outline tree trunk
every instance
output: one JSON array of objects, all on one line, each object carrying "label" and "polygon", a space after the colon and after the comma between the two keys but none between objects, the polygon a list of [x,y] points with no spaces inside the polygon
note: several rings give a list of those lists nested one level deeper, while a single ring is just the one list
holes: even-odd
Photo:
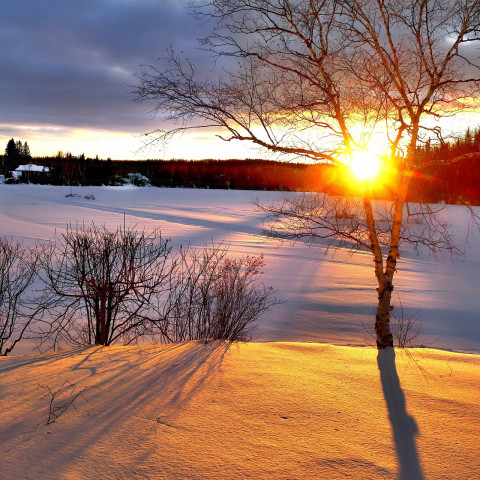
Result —
[{"label": "tree trunk", "polygon": [[391,294],[394,286],[387,282],[386,284],[378,288],[378,300],[379,300],[377,309],[375,325],[376,339],[377,347],[379,350],[390,346],[393,347],[393,336],[390,329]]},{"label": "tree trunk", "polygon": [[105,345],[106,339],[106,299],[104,293],[100,297],[100,307],[99,318],[97,318],[97,326],[96,345]]},{"label": "tree trunk", "polygon": [[[393,308],[391,305],[391,297],[393,289],[393,280],[396,269],[404,210],[410,179],[409,171],[411,166],[415,164],[416,154],[416,144],[418,132],[418,125],[414,125],[408,151],[408,162],[401,166],[400,170],[404,172],[398,186],[397,194],[391,231],[389,250],[383,274],[377,274],[377,278],[379,282],[378,293],[378,306],[376,316],[375,327],[377,348],[380,350],[389,347],[393,347],[393,336],[390,329],[390,313]],[[378,243],[373,245],[374,254],[378,248]],[[375,237],[376,240],[376,231],[374,227]],[[369,213],[367,210],[367,222]]]},{"label": "tree trunk", "polygon": [[[377,288],[378,296],[378,304],[376,316],[375,327],[377,348],[380,350],[393,345],[393,336],[390,330],[391,293],[393,289],[392,283],[396,260],[396,253],[390,249],[390,254],[387,260],[387,267],[385,273],[383,270],[383,257],[377,234],[371,200],[368,192],[366,192],[363,200],[365,211],[371,249],[374,256],[375,268],[375,273],[379,287]],[[393,244],[398,246],[398,235]]]}]

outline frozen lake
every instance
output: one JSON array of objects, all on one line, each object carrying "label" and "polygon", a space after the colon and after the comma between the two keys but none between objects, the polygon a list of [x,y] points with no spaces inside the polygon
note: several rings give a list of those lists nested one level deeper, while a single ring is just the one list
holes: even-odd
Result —
[{"label": "frozen lake", "polygon": [[[371,255],[364,253],[349,255],[346,250],[328,251],[322,246],[310,247],[302,243],[281,245],[261,235],[262,224],[261,213],[254,210],[251,202],[257,198],[264,202],[282,198],[284,193],[274,192],[120,187],[61,187],[30,185],[0,185],[0,233],[29,243],[38,238],[48,240],[71,224],[93,222],[113,228],[124,224],[141,227],[159,227],[164,237],[171,238],[174,245],[190,243],[195,246],[224,241],[229,244],[231,254],[264,254],[266,262],[264,283],[278,289],[277,296],[287,302],[274,308],[259,320],[253,340],[322,342],[347,345],[371,344],[376,300],[376,283]],[[480,235],[477,231],[470,238],[470,245],[465,256],[455,258],[443,257],[435,259],[404,249],[398,264],[394,296],[397,312],[400,301],[406,317],[412,316],[421,327],[420,343],[430,347],[480,353]],[[450,206],[445,210],[449,221],[458,236],[465,234],[467,222],[462,207]],[[93,195],[95,199],[86,199],[85,195]],[[70,192],[80,196],[67,197]]]}]

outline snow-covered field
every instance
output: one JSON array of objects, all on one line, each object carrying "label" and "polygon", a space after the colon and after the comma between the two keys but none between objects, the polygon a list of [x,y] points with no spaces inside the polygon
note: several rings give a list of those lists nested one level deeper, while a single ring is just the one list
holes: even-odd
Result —
[{"label": "snow-covered field", "polygon": [[[479,383],[480,356],[426,349],[412,351],[418,365],[406,356],[396,355],[400,386],[391,363],[381,361],[382,374],[377,366],[377,352],[372,348],[291,343],[255,343],[235,345],[193,343],[160,347],[87,347],[38,356],[0,358],[0,388],[2,403],[0,414],[0,479],[5,480],[333,480],[355,479],[450,480],[479,479],[478,437],[480,420]],[[51,396],[47,389],[56,394],[52,408],[68,405],[76,393],[83,392],[56,421],[47,425]]]},{"label": "snow-covered field", "polygon": [[[362,254],[350,257],[344,250],[326,254],[322,247],[278,245],[261,237],[261,216],[251,208],[250,200],[280,198],[280,193],[140,188],[73,188],[76,197],[66,197],[71,188],[0,185],[0,232],[28,242],[50,238],[69,224],[94,221],[112,228],[126,224],[158,228],[177,245],[188,242],[200,246],[211,241],[228,241],[234,254],[266,254],[265,282],[278,289],[278,295],[287,301],[259,320],[256,339],[267,343],[232,344],[195,342],[163,346],[105,347],[89,346],[40,355],[19,355],[0,358],[0,480],[244,480],[282,480],[399,479],[403,480],[480,479],[478,440],[480,420],[480,355],[444,351],[480,352],[479,235],[474,238],[465,258],[432,260],[405,250],[399,265],[397,287],[406,316],[415,313],[423,328],[422,342],[444,350],[425,348],[396,353],[391,348],[378,353],[374,348],[358,346],[371,342],[361,323],[371,326],[375,301],[373,267],[369,256]],[[460,238],[466,228],[465,215],[458,207],[449,207],[446,213]],[[357,345],[336,346],[325,343]]]},{"label": "snow-covered field", "polygon": [[[160,227],[164,236],[172,239],[174,245],[189,243],[200,246],[210,242],[226,241],[234,254],[265,254],[266,264],[264,282],[276,288],[278,297],[287,301],[259,320],[254,341],[283,341],[324,342],[345,345],[363,345],[372,343],[371,333],[376,300],[375,281],[371,256],[363,253],[352,256],[341,250],[326,252],[321,246],[309,247],[301,243],[280,245],[261,236],[261,214],[253,209],[252,200],[268,201],[286,195],[278,192],[118,187],[59,187],[28,185],[0,185],[0,234],[13,236],[19,240],[49,239],[70,224],[95,222],[113,228],[123,224],[151,227]],[[418,342],[429,347],[468,352],[480,352],[480,298],[478,287],[480,280],[480,236],[478,232],[470,237],[471,245],[464,257],[442,257],[435,259],[403,249],[399,262],[394,295],[397,313],[401,302],[406,317],[412,316],[422,332]],[[462,207],[448,206],[446,214],[459,238],[466,233],[467,217]],[[86,195],[94,195],[95,199],[85,199]],[[80,196],[66,197],[70,192]]]}]

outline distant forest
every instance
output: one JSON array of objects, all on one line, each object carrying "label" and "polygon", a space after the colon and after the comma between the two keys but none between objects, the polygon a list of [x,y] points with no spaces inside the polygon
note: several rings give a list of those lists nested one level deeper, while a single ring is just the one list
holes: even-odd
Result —
[{"label": "distant forest", "polygon": [[[6,177],[7,183],[16,181],[10,173],[19,166],[31,163],[47,167],[45,171],[19,177],[18,181],[33,183],[60,185],[120,185],[128,182],[136,184],[164,187],[299,191],[319,191],[340,195],[352,195],[360,193],[350,184],[337,179],[346,172],[344,168],[325,164],[306,164],[255,159],[237,160],[105,160],[59,152],[55,157],[32,157],[27,143],[12,139],[8,142],[4,157],[0,157],[0,173]],[[480,155],[472,155],[480,151],[480,128],[473,131],[468,129],[462,138],[433,146],[428,143],[418,150],[419,163],[425,166],[412,177],[409,192],[409,200],[436,203],[441,201],[453,204],[467,202],[474,205],[480,205]],[[388,198],[388,191],[377,185],[374,194],[380,198]],[[473,154],[468,157],[454,162],[449,161],[464,154]]]}]

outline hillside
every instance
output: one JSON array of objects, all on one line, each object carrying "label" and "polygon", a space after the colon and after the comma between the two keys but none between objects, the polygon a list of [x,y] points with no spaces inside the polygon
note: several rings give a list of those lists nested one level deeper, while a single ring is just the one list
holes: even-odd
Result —
[{"label": "hillside", "polygon": [[[413,359],[401,353],[397,354],[397,370],[402,384],[399,390],[393,369],[382,380],[377,363],[377,353],[373,348],[342,347],[319,344],[285,343],[217,344],[190,343],[181,345],[133,347],[87,347],[39,356],[0,358],[2,403],[0,439],[2,445],[1,480],[84,479],[303,479],[362,479],[395,478],[400,466],[396,446],[402,460],[404,478],[414,479],[417,458],[426,479],[479,479],[478,434],[480,407],[478,390],[480,356],[421,349],[412,351]],[[81,394],[56,422],[46,425],[50,400],[47,387],[56,395],[52,406],[61,406],[71,400],[73,391]],[[383,358],[380,363],[384,372],[392,367],[391,359]],[[404,394],[408,413],[403,412],[402,399]],[[419,431],[415,446],[414,425]],[[394,441],[391,421],[396,425]]]}]

